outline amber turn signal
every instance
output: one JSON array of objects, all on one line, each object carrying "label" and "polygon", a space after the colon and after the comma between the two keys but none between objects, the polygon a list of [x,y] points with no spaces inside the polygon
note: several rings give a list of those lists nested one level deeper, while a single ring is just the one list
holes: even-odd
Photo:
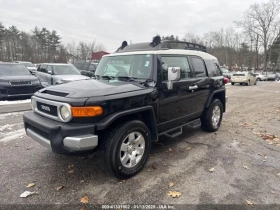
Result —
[{"label": "amber turn signal", "polygon": [[74,117],[93,117],[102,115],[103,111],[102,107],[98,106],[92,106],[90,107],[71,107],[72,115]]}]

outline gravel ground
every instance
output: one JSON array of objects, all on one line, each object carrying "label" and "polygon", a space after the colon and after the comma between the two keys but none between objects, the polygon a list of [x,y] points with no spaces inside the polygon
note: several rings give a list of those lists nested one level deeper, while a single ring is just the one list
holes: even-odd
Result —
[{"label": "gravel ground", "polygon": [[[141,173],[128,180],[118,180],[107,173],[102,166],[102,157],[99,153],[83,158],[56,155],[35,142],[25,135],[22,122],[22,112],[4,114],[0,114],[0,209],[18,208],[23,209],[28,204],[33,208],[40,208],[34,204],[42,204],[44,209],[62,208],[63,205],[69,204],[66,209],[96,208],[90,204],[171,204],[176,209],[208,209],[212,207],[223,209],[235,208],[239,209],[252,208],[248,203],[252,202],[255,208],[276,209],[280,206],[270,206],[274,204],[280,204],[280,142],[277,136],[280,136],[280,82],[259,82],[257,86],[227,85],[227,94],[229,99],[221,127],[217,133],[207,133],[200,130],[185,130],[183,135],[175,139],[162,138],[159,143],[153,145],[151,157]],[[27,190],[39,192],[27,198],[19,198],[20,194]],[[168,196],[168,191],[176,191],[181,193],[181,197],[173,198]],[[83,196],[88,196],[89,204],[85,205],[79,202]],[[29,189],[25,187],[30,183],[37,184]],[[57,186],[63,186],[62,190],[56,191]],[[267,141],[260,136],[266,135]],[[171,182],[174,186],[168,187]],[[19,204],[12,207],[11,204]],[[152,206],[141,206],[147,208]]]}]

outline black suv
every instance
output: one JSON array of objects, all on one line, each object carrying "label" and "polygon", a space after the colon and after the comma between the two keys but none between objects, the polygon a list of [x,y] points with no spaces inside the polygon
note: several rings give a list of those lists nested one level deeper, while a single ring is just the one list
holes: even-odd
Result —
[{"label": "black suv", "polygon": [[91,61],[77,61],[79,62],[75,62],[74,65],[81,73],[81,74],[89,77],[93,77],[98,64],[98,63]]},{"label": "black suv", "polygon": [[161,136],[175,137],[182,133],[183,126],[194,128],[200,126],[205,130],[211,132],[217,131],[221,123],[223,114],[226,109],[226,90],[224,84],[228,81],[222,75],[217,58],[205,52],[206,48],[202,46],[185,42],[163,41],[156,37],[152,43],[144,43],[128,45],[124,42],[117,52],[103,57],[97,68],[94,79],[73,82],[43,89],[37,92],[32,98],[33,111],[24,113],[24,123],[27,135],[41,144],[51,149],[56,153],[70,155],[83,155],[99,149],[104,151],[105,166],[118,178],[126,178],[134,175],[142,169],[146,162],[150,153],[152,142],[157,142]]}]

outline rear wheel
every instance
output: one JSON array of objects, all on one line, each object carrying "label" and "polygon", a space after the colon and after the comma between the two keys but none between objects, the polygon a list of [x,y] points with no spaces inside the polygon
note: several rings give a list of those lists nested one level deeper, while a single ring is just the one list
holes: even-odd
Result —
[{"label": "rear wheel", "polygon": [[217,131],[221,123],[223,114],[223,106],[220,100],[219,99],[215,99],[211,104],[210,107],[205,110],[204,114],[201,119],[201,125],[202,129],[206,131],[211,132]]},{"label": "rear wheel", "polygon": [[231,85],[234,85],[236,83],[232,82],[231,81]]},{"label": "rear wheel", "polygon": [[137,120],[133,120],[116,127],[109,132],[107,139],[103,139],[106,141],[105,146],[105,163],[108,170],[114,175],[118,178],[123,179],[128,178],[136,174],[141,171],[145,164],[147,160],[150,153],[151,147],[151,135],[149,130],[147,126],[141,121]]}]

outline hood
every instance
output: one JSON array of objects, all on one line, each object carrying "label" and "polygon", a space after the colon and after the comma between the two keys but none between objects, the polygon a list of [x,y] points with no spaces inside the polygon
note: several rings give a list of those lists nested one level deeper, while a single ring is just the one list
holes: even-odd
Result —
[{"label": "hood", "polygon": [[73,81],[82,80],[89,79],[89,77],[81,75],[55,75],[52,77],[56,80],[60,80],[65,82],[69,82]]},{"label": "hood", "polygon": [[39,92],[46,93],[47,93],[48,90],[51,91],[63,94],[64,93],[66,98],[67,97],[72,98],[92,97],[105,96],[124,93],[148,89],[136,82],[128,82],[116,80],[100,80],[90,79],[88,80],[77,81],[73,82],[59,85],[53,86],[46,88]]},{"label": "hood", "polygon": [[38,79],[34,76],[30,76],[32,75],[28,76],[0,76],[0,81],[21,81],[19,80],[23,81],[21,80],[26,81],[33,81]]},{"label": "hood", "polygon": [[34,71],[38,69],[35,67],[25,67],[29,70],[30,70]]}]

